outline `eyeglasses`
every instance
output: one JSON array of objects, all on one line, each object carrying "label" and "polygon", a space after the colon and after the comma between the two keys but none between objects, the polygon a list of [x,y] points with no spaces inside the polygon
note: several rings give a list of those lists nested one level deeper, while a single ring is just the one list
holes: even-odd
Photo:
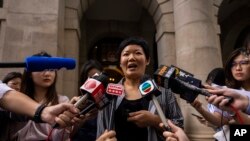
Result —
[{"label": "eyeglasses", "polygon": [[243,60],[236,62],[232,62],[231,67],[231,68],[235,68],[239,65],[241,67],[245,67],[249,64],[249,60]]}]

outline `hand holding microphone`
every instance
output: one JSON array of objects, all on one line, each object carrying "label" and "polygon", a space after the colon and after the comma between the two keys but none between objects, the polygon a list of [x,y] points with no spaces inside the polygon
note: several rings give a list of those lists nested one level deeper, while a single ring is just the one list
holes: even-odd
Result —
[{"label": "hand holding microphone", "polygon": [[[183,130],[179,127],[175,125],[169,120],[167,121],[169,126],[171,127],[172,131],[173,132],[165,131],[163,132],[163,136],[167,139],[164,141],[170,141],[174,140],[181,141],[189,141],[188,137],[187,136]],[[162,127],[163,125],[164,124],[159,125]]]},{"label": "hand holding microphone", "polygon": [[[79,116],[80,115],[84,115],[86,114],[95,108],[101,109],[102,108],[106,105],[107,105],[109,101],[107,97],[105,95],[105,89],[107,85],[107,81],[108,79],[106,75],[102,74],[98,75],[96,75],[91,78],[88,78],[84,84],[80,87],[80,89],[83,95],[74,105],[74,106],[80,110]],[[58,124],[57,124],[52,127],[54,128],[58,127]],[[86,102],[88,102],[91,104],[86,104]],[[66,110],[65,112],[67,112]]]},{"label": "hand holding microphone", "polygon": [[170,131],[171,130],[167,122],[168,119],[166,117],[161,107],[160,106],[159,102],[157,101],[156,96],[160,95],[161,93],[161,92],[158,87],[153,80],[149,79],[146,77],[142,79],[146,79],[148,81],[143,82],[139,87],[140,93],[141,91],[142,96],[149,100],[151,100],[152,98],[153,103],[155,106],[161,120],[165,128],[165,129]]},{"label": "hand holding microphone", "polygon": [[[79,110],[83,109],[89,105],[89,101],[87,100],[87,96],[85,95],[83,96],[73,97],[70,102],[71,103],[75,105],[73,106]],[[97,109],[93,110],[92,110],[88,113],[84,115],[80,114],[80,113],[79,111],[78,116],[75,116],[74,121],[75,119],[76,123],[83,123],[87,120],[94,118],[97,114]]]},{"label": "hand holding microphone", "polygon": [[[237,90],[228,88],[216,89],[212,89],[211,87],[207,86],[209,92],[213,94],[214,95],[207,98],[208,102],[220,108],[221,109],[231,112],[232,112],[232,110],[229,106],[229,104],[233,106],[236,110],[240,110],[244,111],[249,114],[250,107],[249,103],[249,99],[248,94],[249,96],[250,92],[246,91]],[[230,97],[232,97],[234,100],[232,102],[225,98],[224,98],[225,96]]]},{"label": "hand holding microphone", "polygon": [[[101,73],[100,75],[95,75],[91,78],[88,78],[84,84],[80,87],[81,93],[84,95],[73,105],[79,109],[81,110],[80,115],[84,115],[89,113],[92,114],[91,111],[96,109],[99,110],[103,109],[103,108],[109,104],[112,99],[116,96],[118,96],[122,95],[123,91],[123,87],[121,85],[117,84],[108,83],[108,78],[105,74]],[[110,122],[109,129],[111,129],[113,125],[113,115],[111,115],[110,118]],[[115,109],[115,105],[111,105],[114,106]]]},{"label": "hand holding microphone", "polygon": [[[210,94],[207,90],[201,88],[201,80],[199,80],[193,77],[193,75],[189,73],[174,66],[169,67],[167,66],[161,65],[157,71],[154,74],[155,79],[158,85],[163,86],[161,87],[169,88],[175,93],[180,94],[180,97],[186,100],[191,103],[193,102],[198,95],[199,94],[206,96],[211,96],[211,92]],[[234,101],[233,100],[231,97],[225,96],[229,101],[230,102]]]}]

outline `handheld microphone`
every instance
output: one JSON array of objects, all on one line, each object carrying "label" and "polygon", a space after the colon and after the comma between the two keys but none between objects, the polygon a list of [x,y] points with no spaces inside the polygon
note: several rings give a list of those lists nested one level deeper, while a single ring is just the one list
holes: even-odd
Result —
[{"label": "handheld microphone", "polygon": [[80,114],[84,114],[88,113],[91,109],[95,108],[100,109],[104,108],[110,102],[109,97],[108,98],[105,94],[105,90],[107,86],[108,82],[108,77],[102,73],[103,74],[98,75],[94,75],[92,78],[88,78],[86,82],[80,87],[80,90],[83,95],[88,95],[86,96],[89,101],[91,101],[91,104],[89,105],[84,109],[80,112]]},{"label": "handheld microphone", "polygon": [[[109,83],[106,90],[106,93],[111,96],[119,96],[123,94],[124,90],[123,86],[121,84],[117,84]],[[116,100],[114,100],[111,106],[111,111],[112,109],[109,121],[108,130],[112,130],[114,127],[114,116],[116,108]]]},{"label": "handheld microphone", "polygon": [[0,63],[0,68],[26,68],[27,71],[31,72],[42,71],[48,69],[59,69],[63,68],[70,69],[74,69],[76,65],[76,63],[75,59],[71,58],[53,57],[41,57],[33,56],[31,57],[27,57],[25,60],[25,62],[12,62]]},{"label": "handheld microphone", "polygon": [[148,79],[148,80],[142,83],[139,87],[140,92],[142,96],[149,100],[153,99],[152,100],[154,105],[155,105],[157,112],[158,113],[161,120],[166,130],[171,131],[170,127],[167,122],[168,119],[166,117],[157,99],[156,100],[156,96],[160,95],[161,93],[160,89],[158,87],[154,81],[155,80]]},{"label": "handheld microphone", "polygon": [[[106,75],[102,74],[99,75],[95,75],[91,78],[88,78],[84,84],[80,87],[80,90],[83,95],[78,101],[74,104],[76,108],[77,108],[82,111],[80,111],[79,115],[84,115],[88,113],[90,111],[95,108],[101,109],[106,106],[109,102],[109,100],[105,95],[105,89],[107,85],[108,79],[108,78]],[[59,126],[59,124],[56,124],[52,126],[55,128]],[[85,103],[88,99],[90,102],[90,104]]]},{"label": "handheld microphone", "polygon": [[[166,88],[171,88],[171,90],[175,93],[180,94],[180,97],[191,103],[193,102],[198,95],[199,94],[206,96],[211,96],[211,94],[207,91],[206,90],[201,88],[201,80],[199,80],[195,78],[193,78],[193,75],[172,65],[171,67],[161,65],[158,70],[154,73],[154,77],[158,85],[159,85]],[[233,101],[233,98],[231,97],[225,97],[229,99],[229,103]]]},{"label": "handheld microphone", "polygon": [[[90,87],[91,84],[93,87],[93,82],[87,82],[89,83],[85,83],[81,88],[82,92],[86,92],[90,93],[90,98],[93,102],[83,110],[79,113],[81,114],[85,114],[89,111],[94,108],[96,108],[100,110],[107,106],[113,98],[117,96],[121,96],[123,94],[124,90],[123,86],[120,84],[116,84],[110,83],[107,85],[106,92],[104,92],[102,88],[98,90],[97,89],[93,90],[90,90],[85,87]],[[113,129],[114,125],[114,114],[116,107],[116,101],[113,101],[111,108],[112,109],[109,121],[108,129],[110,130]],[[101,82],[105,82],[103,84],[106,86],[105,84],[107,84],[107,77],[105,76],[104,78],[100,79],[100,77],[98,77]],[[98,91],[98,97],[97,95],[94,91]],[[85,98],[80,98],[83,99]],[[96,87],[98,87],[97,85]],[[105,78],[105,81],[104,80]]]}]

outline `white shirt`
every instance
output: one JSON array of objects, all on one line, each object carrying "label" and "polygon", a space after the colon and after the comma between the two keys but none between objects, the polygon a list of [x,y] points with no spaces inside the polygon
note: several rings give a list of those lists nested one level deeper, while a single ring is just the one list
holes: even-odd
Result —
[{"label": "white shirt", "polygon": [[[1,79],[0,82],[0,101],[1,99],[5,93],[9,91],[9,90],[13,90],[13,89],[9,87],[4,83],[2,83]],[[3,111],[2,107],[1,109],[0,107],[0,111]]]},{"label": "white shirt", "polygon": [[3,84],[1,80],[0,83],[0,100],[2,98],[4,94],[10,90],[14,90],[8,86],[4,83]]}]

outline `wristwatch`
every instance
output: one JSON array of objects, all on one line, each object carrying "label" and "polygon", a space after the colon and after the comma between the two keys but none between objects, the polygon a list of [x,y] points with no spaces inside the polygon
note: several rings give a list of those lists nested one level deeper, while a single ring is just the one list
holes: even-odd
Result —
[{"label": "wristwatch", "polygon": [[41,104],[40,107],[39,105],[37,109],[36,109],[34,117],[31,119],[37,123],[44,123],[41,118],[41,114],[44,109],[46,106],[47,105]]}]

